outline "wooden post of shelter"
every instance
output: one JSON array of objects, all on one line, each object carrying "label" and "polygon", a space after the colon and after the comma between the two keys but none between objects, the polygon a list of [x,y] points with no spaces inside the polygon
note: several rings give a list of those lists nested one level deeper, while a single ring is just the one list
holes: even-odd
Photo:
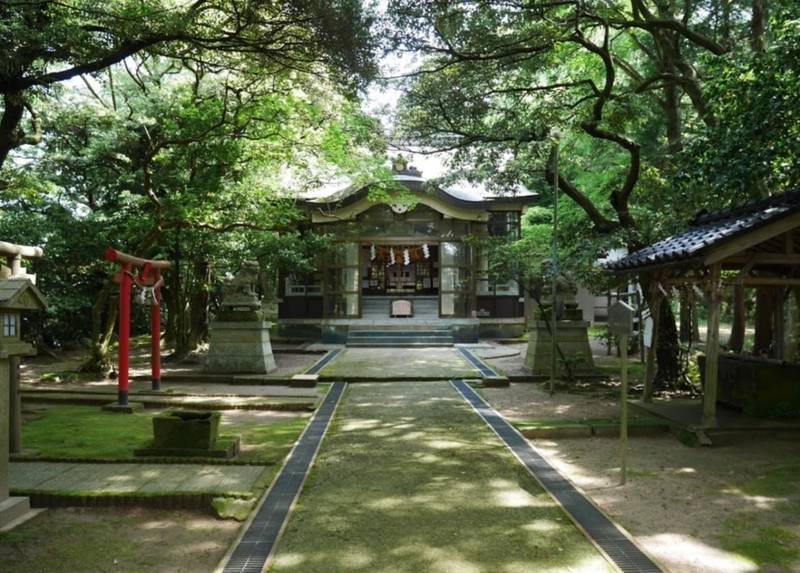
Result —
[{"label": "wooden post of shelter", "polygon": [[721,263],[714,263],[710,268],[708,291],[709,303],[707,327],[706,345],[705,382],[703,397],[703,427],[716,427],[716,406],[718,383],[719,337],[719,329],[722,293],[722,287],[720,278],[721,272]]}]

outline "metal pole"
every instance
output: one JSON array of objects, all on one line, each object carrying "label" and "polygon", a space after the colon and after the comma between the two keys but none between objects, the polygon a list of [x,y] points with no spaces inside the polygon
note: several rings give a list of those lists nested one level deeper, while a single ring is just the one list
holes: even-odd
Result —
[{"label": "metal pole", "polygon": [[551,291],[551,334],[552,338],[551,357],[551,373],[549,387],[550,394],[554,394],[557,365],[557,353],[558,349],[557,342],[557,305],[558,299],[557,294],[557,286],[559,271],[558,246],[558,198],[559,164],[559,132],[553,131],[553,150],[554,154],[553,179],[553,197],[554,201],[553,212],[553,227],[551,261],[552,278]]},{"label": "metal pole", "polygon": [[620,425],[620,448],[621,470],[620,484],[624,486],[626,482],[627,466],[628,417],[628,407],[627,403],[628,385],[628,335],[620,335],[621,368]]},{"label": "metal pole", "polygon": [[130,326],[130,312],[132,277],[131,275],[132,267],[130,263],[124,263],[121,268],[121,277],[119,307],[119,351],[118,358],[119,362],[118,385],[118,405],[123,406],[128,405],[129,380],[129,348]]},{"label": "metal pole", "polygon": [[[156,391],[160,389],[161,370],[160,359],[160,332],[161,324],[160,301],[160,289],[156,288],[153,293],[153,301],[151,307],[151,358],[152,390]],[[158,285],[161,277],[158,268],[154,272],[154,284]]]}]

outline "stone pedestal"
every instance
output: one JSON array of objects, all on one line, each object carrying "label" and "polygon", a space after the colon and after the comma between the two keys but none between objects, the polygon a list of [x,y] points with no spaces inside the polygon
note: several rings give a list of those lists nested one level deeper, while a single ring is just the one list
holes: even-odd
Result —
[{"label": "stone pedestal", "polygon": [[[588,335],[588,322],[580,320],[559,320],[557,324],[556,333],[558,346],[569,364],[573,376],[596,376]],[[552,338],[545,321],[538,320],[530,322],[529,339],[525,363],[535,376],[549,376],[551,371],[552,351]],[[557,376],[566,376],[566,371],[562,360],[557,356]]]},{"label": "stone pedestal", "polygon": [[228,311],[220,314],[211,325],[209,353],[205,370],[213,372],[233,372],[265,374],[277,369],[271,346],[269,332],[272,323],[262,319],[258,312]]},{"label": "stone pedestal", "polygon": [[0,358],[0,529],[28,513],[30,509],[29,500],[25,497],[9,497],[9,422],[10,406],[9,402],[10,386],[10,373],[11,359],[7,358]]},{"label": "stone pedestal", "polygon": [[271,346],[269,333],[272,323],[266,319],[265,310],[255,291],[258,272],[258,264],[253,262],[245,262],[235,277],[229,278],[225,284],[220,312],[216,315],[210,329],[210,343],[206,369],[211,372],[229,372],[265,374],[277,369]]}]

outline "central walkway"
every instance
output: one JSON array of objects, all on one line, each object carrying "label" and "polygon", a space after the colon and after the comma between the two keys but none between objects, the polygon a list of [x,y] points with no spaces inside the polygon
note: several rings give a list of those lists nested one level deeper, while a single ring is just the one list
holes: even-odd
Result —
[{"label": "central walkway", "polygon": [[284,533],[269,571],[316,573],[361,572],[384,573],[515,573],[559,571],[611,572],[612,568],[450,385],[442,382],[409,383],[351,384]]}]

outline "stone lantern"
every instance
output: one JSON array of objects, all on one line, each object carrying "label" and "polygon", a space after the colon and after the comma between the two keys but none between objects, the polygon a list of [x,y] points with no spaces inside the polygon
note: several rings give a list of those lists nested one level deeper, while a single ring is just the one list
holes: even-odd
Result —
[{"label": "stone lantern", "polygon": [[19,263],[20,256],[41,256],[41,249],[33,247],[23,247],[0,242],[0,254],[9,257],[10,267],[0,267],[0,528],[25,515],[30,509],[28,497],[9,497],[8,463],[10,442],[10,435],[18,443],[20,418],[18,384],[19,357],[35,355],[34,346],[22,340],[22,314],[26,311],[46,309],[46,300],[34,284],[35,276],[27,275]]}]

